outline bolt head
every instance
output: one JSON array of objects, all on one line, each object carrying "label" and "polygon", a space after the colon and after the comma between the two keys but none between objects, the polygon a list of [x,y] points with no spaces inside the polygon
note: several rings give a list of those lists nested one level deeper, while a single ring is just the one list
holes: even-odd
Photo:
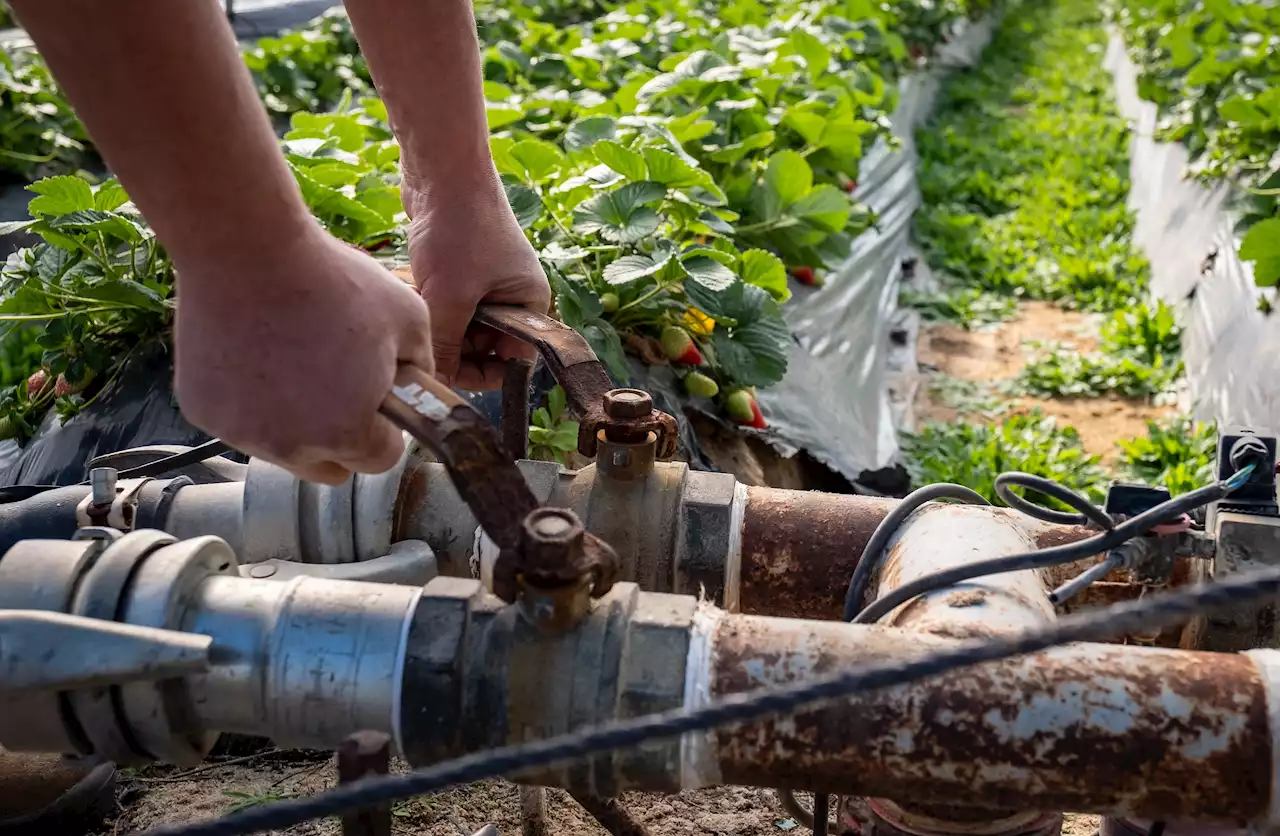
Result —
[{"label": "bolt head", "polygon": [[251,567],[249,571],[250,577],[257,579],[264,579],[273,576],[276,572],[276,567],[268,564],[258,564]]},{"label": "bolt head", "polygon": [[558,559],[568,559],[575,549],[581,548],[585,535],[585,529],[574,513],[566,509],[550,508],[539,508],[529,514],[524,521],[523,530],[526,548],[531,550],[530,556],[539,562]]},{"label": "bolt head", "polygon": [[608,391],[604,397],[604,409],[607,416],[614,419],[627,420],[646,418],[652,413],[653,407],[652,397],[647,393],[636,389],[621,388]]}]

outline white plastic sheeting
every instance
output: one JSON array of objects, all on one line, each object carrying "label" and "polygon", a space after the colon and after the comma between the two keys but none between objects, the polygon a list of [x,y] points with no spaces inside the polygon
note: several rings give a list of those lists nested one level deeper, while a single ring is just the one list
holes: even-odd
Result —
[{"label": "white plastic sheeting", "polygon": [[794,336],[787,375],[781,383],[759,392],[760,406],[774,431],[768,440],[786,456],[800,448],[853,481],[863,471],[886,467],[899,451],[888,391],[889,332],[893,326],[902,260],[908,255],[913,216],[920,203],[913,132],[931,111],[941,79],[953,68],[973,65],[992,35],[993,21],[985,20],[957,31],[929,71],[915,74],[902,81],[900,101],[893,117],[894,133],[903,141],[900,150],[891,150],[883,143],[874,147],[862,164],[856,197],[871,206],[879,216],[878,229],[859,235],[845,264],[828,275],[824,288],[800,288],[782,309]]},{"label": "white plastic sheeting", "polygon": [[1259,297],[1265,293],[1254,286],[1251,267],[1237,258],[1238,237],[1232,232],[1236,218],[1227,206],[1233,190],[1225,185],[1210,189],[1186,177],[1189,156],[1183,146],[1154,140],[1157,118],[1156,106],[1137,97],[1137,67],[1128,59],[1120,33],[1113,32],[1104,61],[1113,75],[1119,112],[1132,122],[1130,207],[1137,213],[1135,240],[1152,262],[1152,292],[1168,303],[1177,305],[1184,329],[1183,351],[1188,387],[1188,402],[1184,405],[1197,419],[1215,419],[1221,424],[1247,425],[1273,429],[1280,427],[1280,318],[1269,318],[1256,309]]}]

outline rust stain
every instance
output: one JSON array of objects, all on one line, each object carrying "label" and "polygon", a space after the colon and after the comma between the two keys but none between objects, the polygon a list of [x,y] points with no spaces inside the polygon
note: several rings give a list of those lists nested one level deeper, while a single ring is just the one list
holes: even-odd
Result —
[{"label": "rust stain", "polygon": [[837,621],[842,613],[843,599],[854,567],[869,538],[896,500],[881,498],[753,487],[749,489],[742,536],[740,602],[743,612]]},{"label": "rust stain", "polygon": [[982,590],[963,590],[952,593],[946,597],[946,601],[947,605],[954,608],[964,608],[976,606],[980,606],[988,597],[986,592]]},{"label": "rust stain", "polygon": [[398,489],[394,507],[393,526],[393,542],[419,537],[419,528],[416,524],[418,514],[425,506],[428,493],[429,481],[425,459],[413,455],[408,461]]},{"label": "rust stain", "polygon": [[[1105,812],[1148,817],[1198,817],[1239,827],[1263,814],[1269,802],[1271,752],[1264,691],[1253,663],[1237,656],[1079,644],[1041,655],[964,669],[914,685],[870,693],[830,707],[745,725],[718,734],[722,774],[726,783],[769,786],[783,773],[793,785],[920,805],[977,806],[992,810],[1040,809]],[[844,626],[788,632],[741,618],[727,619],[717,635],[712,690],[718,697],[920,650],[920,641],[900,631],[854,630]]]}]

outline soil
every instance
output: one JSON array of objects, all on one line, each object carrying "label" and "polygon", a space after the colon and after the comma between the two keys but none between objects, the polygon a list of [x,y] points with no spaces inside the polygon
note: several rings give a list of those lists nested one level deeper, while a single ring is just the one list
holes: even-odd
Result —
[{"label": "soil", "polygon": [[[1010,385],[1038,350],[1035,343],[1058,343],[1063,349],[1084,352],[1097,350],[1099,318],[1095,315],[1061,309],[1044,302],[1020,302],[1016,318],[985,329],[971,331],[946,323],[925,324],[921,329],[916,349],[922,374],[929,378],[917,388],[914,409],[917,422],[991,419],[1000,415],[1024,413],[1037,409],[1078,430],[1085,450],[1110,462],[1118,455],[1117,440],[1145,434],[1147,422],[1173,413],[1175,409],[1139,399],[1114,397],[1075,399],[1046,399],[1001,395],[1002,385]],[[964,398],[946,397],[940,390],[947,377],[970,384]]]},{"label": "soil", "polygon": [[[184,778],[182,770],[157,766],[123,777],[120,813],[103,834],[120,834],[214,818],[244,804],[309,795],[334,785],[334,761],[327,753],[276,752],[203,770]],[[790,832],[808,834],[778,808],[773,791],[743,787],[721,787],[672,795],[625,793],[621,801],[652,836],[776,836]],[[393,807],[393,834],[400,836],[469,836],[486,823],[494,823],[502,836],[517,836],[521,833],[519,795],[516,786],[502,781],[488,781],[399,803]],[[547,790],[548,836],[608,836],[607,832],[562,790]],[[285,836],[336,836],[342,831],[336,820],[324,820],[273,832]],[[1069,815],[1064,823],[1063,836],[1091,836],[1098,830],[1098,817]],[[396,762],[392,772],[405,772],[406,766]]]}]

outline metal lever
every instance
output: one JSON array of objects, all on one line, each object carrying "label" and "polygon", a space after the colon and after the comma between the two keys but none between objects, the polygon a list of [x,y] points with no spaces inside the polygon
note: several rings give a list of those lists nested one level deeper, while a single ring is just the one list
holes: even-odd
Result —
[{"label": "metal lever", "polygon": [[618,564],[616,553],[600,539],[586,532],[571,512],[540,510],[539,503],[487,420],[454,392],[417,367],[403,364],[380,411],[392,422],[432,450],[444,464],[458,492],[500,552],[493,576],[494,592],[505,601],[515,602],[522,588],[543,591],[580,586],[583,578],[591,577],[591,596],[602,596],[612,587]]},{"label": "metal lever", "polygon": [[620,440],[643,441],[651,431],[656,434],[658,458],[667,459],[675,454],[678,441],[678,427],[673,416],[652,408],[643,416],[611,416],[606,412],[605,395],[615,388],[603,366],[583,336],[567,326],[549,317],[518,306],[481,305],[473,321],[535,345],[556,380],[565,391],[568,403],[580,422],[578,445],[580,454],[593,458],[596,454],[598,435],[604,429]]},{"label": "metal lever", "polygon": [[0,693],[20,691],[64,691],[165,679],[204,672],[209,669],[209,650],[214,640],[208,636],[114,622],[49,611],[25,610],[0,610]]}]

